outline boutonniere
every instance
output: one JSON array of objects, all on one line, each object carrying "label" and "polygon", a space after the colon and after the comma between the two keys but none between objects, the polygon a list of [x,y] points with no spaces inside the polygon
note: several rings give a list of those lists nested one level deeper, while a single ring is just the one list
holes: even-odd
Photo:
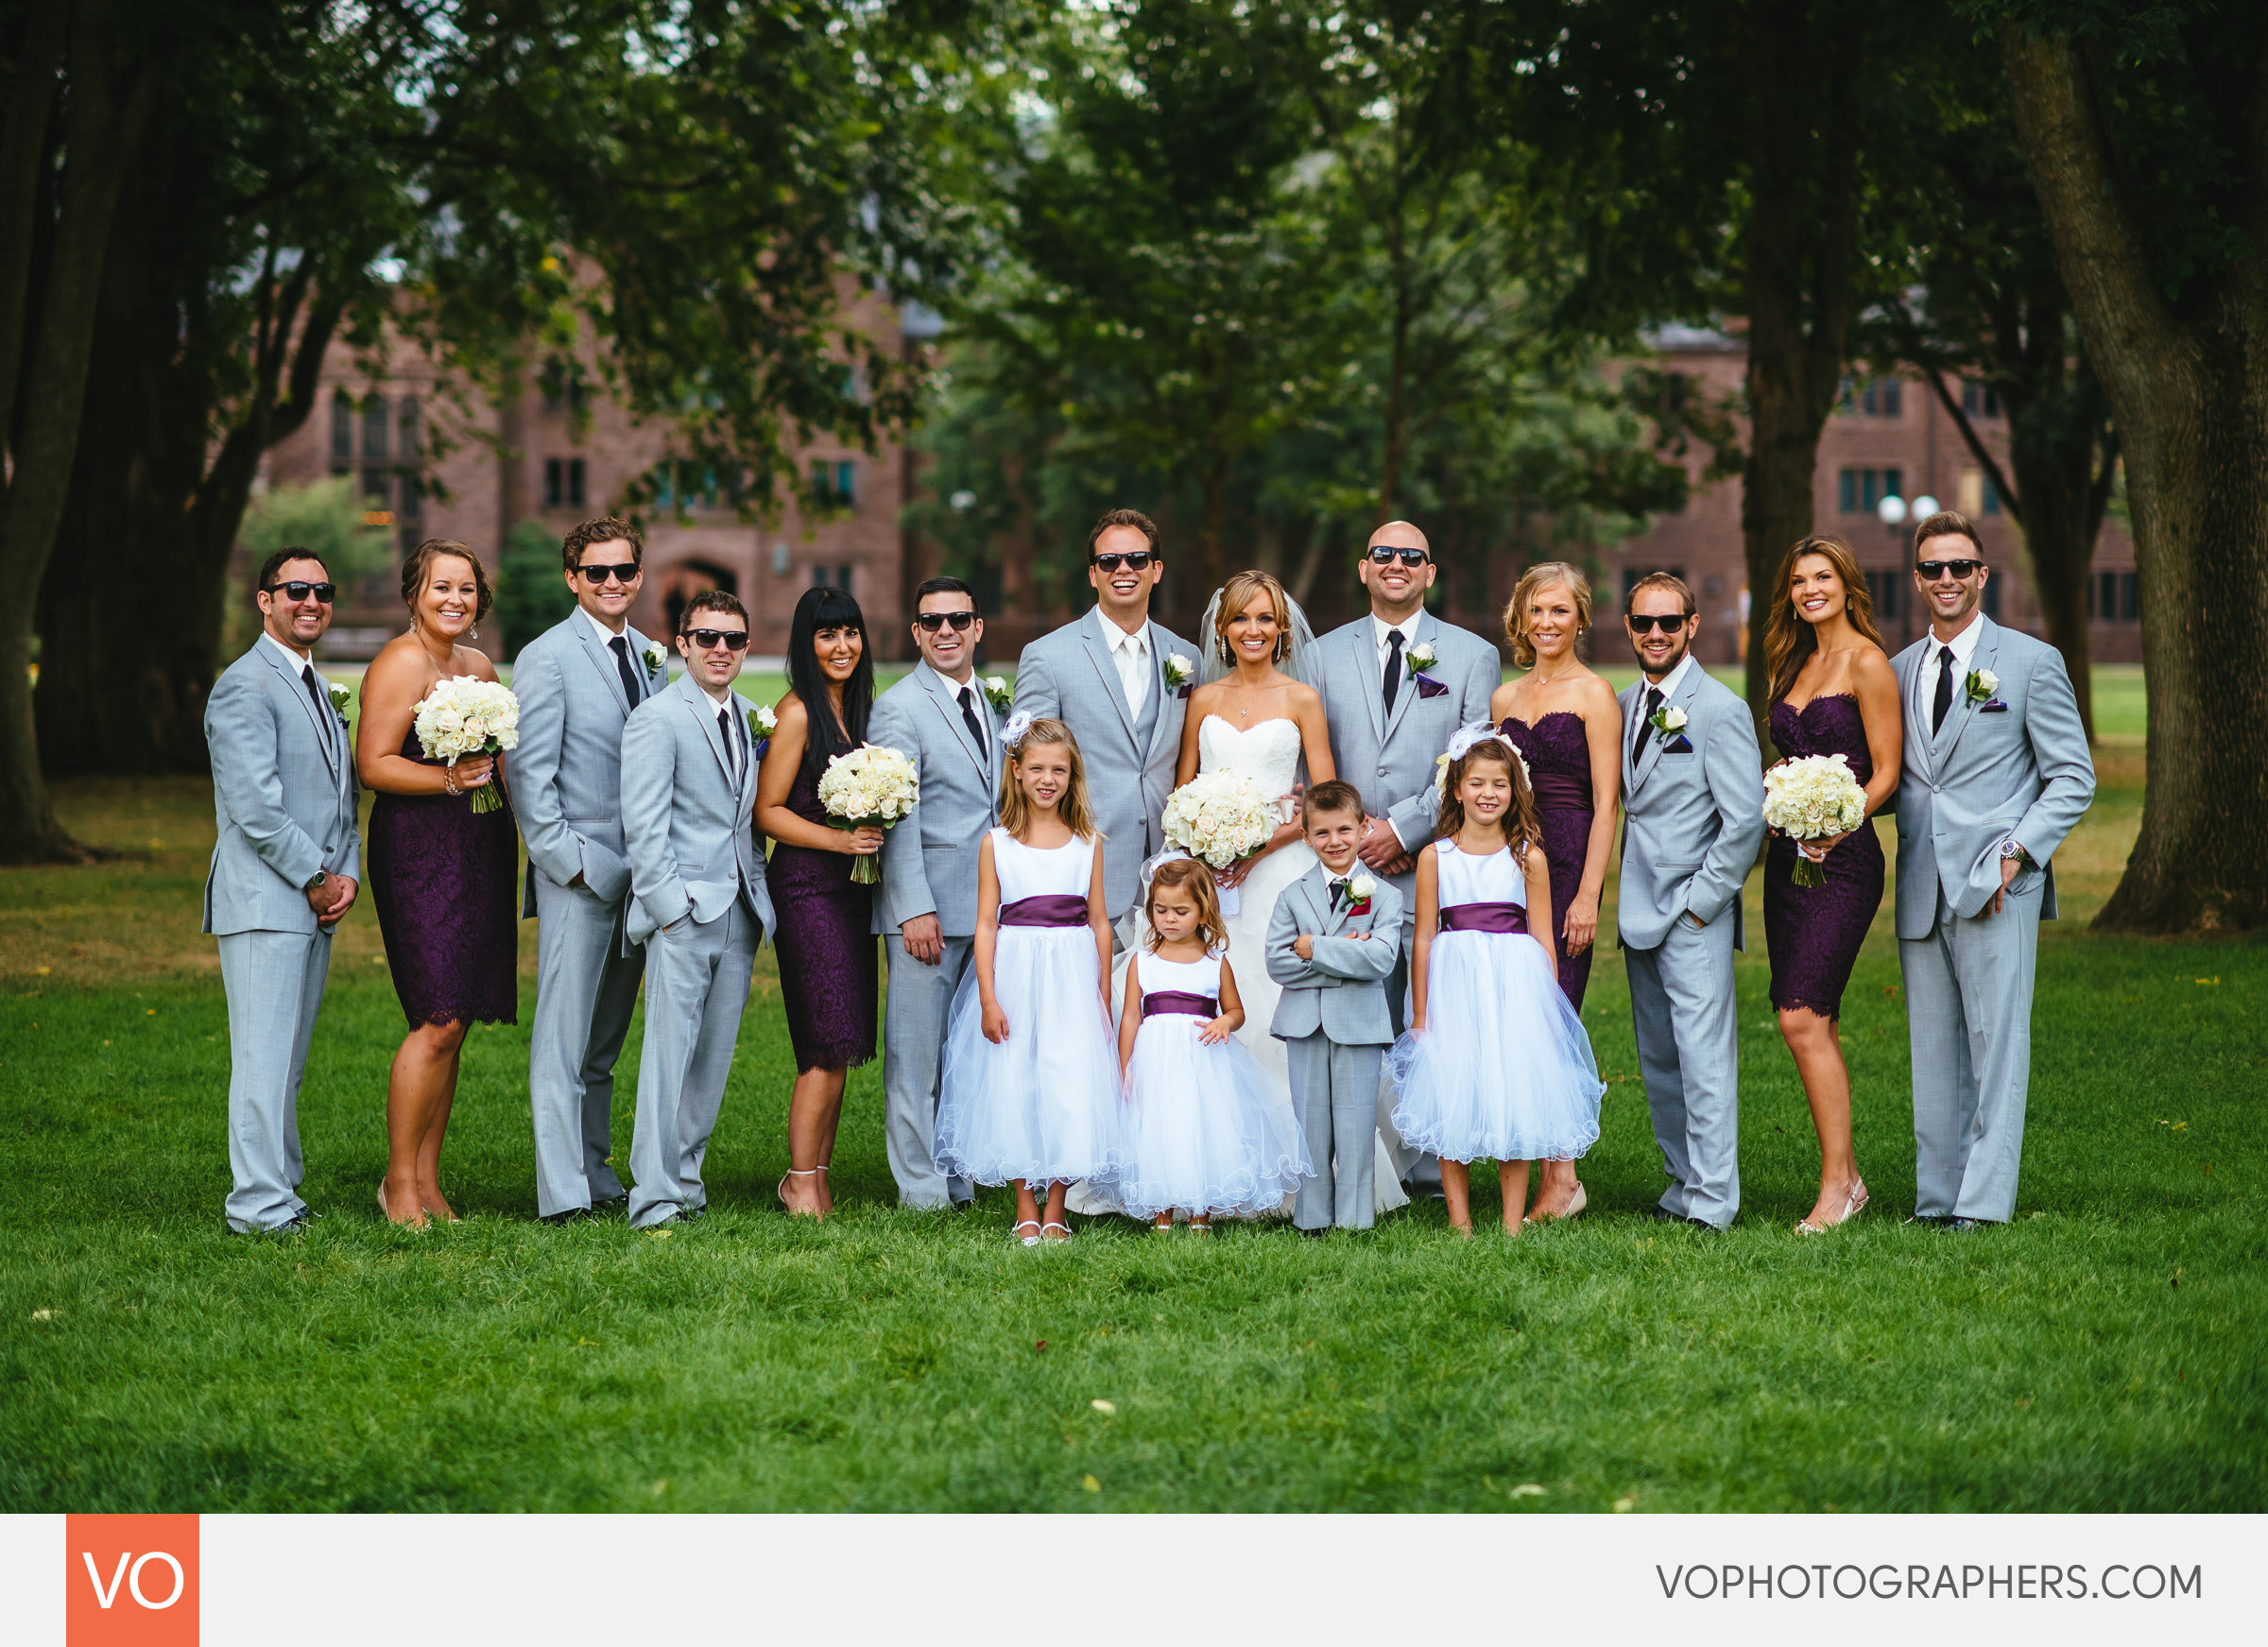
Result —
[{"label": "boutonniere", "polygon": [[1409,674],[1420,676],[1436,665],[1438,661],[1435,646],[1421,643],[1411,646],[1403,653]]},{"label": "boutonniere", "polygon": [[1991,701],[2000,683],[1998,676],[1990,669],[1975,669],[1968,673],[1966,682],[1966,693],[1969,701],[1980,704]]},{"label": "boutonniere", "polygon": [[1681,709],[1674,706],[1665,705],[1655,712],[1649,718],[1650,724],[1668,736],[1681,732],[1690,723],[1688,714]]},{"label": "boutonniere", "polygon": [[1375,880],[1366,874],[1358,874],[1345,884],[1348,900],[1347,912],[1349,917],[1366,915],[1371,911],[1371,901],[1376,889]]},{"label": "boutonniere", "polygon": [[665,669],[666,654],[658,646],[648,644],[643,655],[648,673],[660,673]]},{"label": "boutonniere", "polygon": [[1193,678],[1194,667],[1190,660],[1177,653],[1167,656],[1162,667],[1163,677],[1168,686],[1178,691],[1187,687]]},{"label": "boutonniere", "polygon": [[748,714],[751,729],[766,738],[776,730],[777,717],[775,711],[769,706],[756,705],[749,708]]},{"label": "boutonniere", "polygon": [[1005,713],[1011,708],[1012,693],[1006,678],[998,675],[982,679],[982,689],[994,711]]},{"label": "boutonniere", "polygon": [[342,720],[347,718],[353,695],[351,689],[335,681],[325,681],[328,696],[333,708]]}]

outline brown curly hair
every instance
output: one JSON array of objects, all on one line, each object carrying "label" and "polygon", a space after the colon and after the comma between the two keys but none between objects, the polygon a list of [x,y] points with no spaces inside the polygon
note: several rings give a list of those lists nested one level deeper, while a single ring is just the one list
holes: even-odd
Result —
[{"label": "brown curly hair", "polygon": [[605,517],[579,523],[563,536],[561,551],[563,570],[572,573],[577,570],[583,554],[592,544],[618,540],[627,542],[631,549],[633,564],[642,568],[644,546],[642,534],[634,523],[614,517]]},{"label": "brown curly hair", "polygon": [[1539,840],[1537,807],[1522,760],[1507,740],[1500,736],[1478,740],[1462,758],[1450,762],[1442,794],[1441,807],[1435,832],[1435,839],[1452,839],[1460,832],[1467,818],[1458,794],[1463,778],[1480,761],[1493,761],[1504,766],[1511,778],[1513,797],[1501,824],[1508,844],[1520,851]]},{"label": "brown curly hair", "polygon": [[438,558],[452,557],[465,559],[472,566],[476,588],[476,609],[473,621],[475,625],[486,619],[493,605],[493,589],[482,561],[469,546],[457,540],[435,539],[421,542],[404,563],[401,581],[402,596],[414,616],[418,595],[427,581],[432,564]]},{"label": "brown curly hair", "polygon": [[[1158,891],[1187,886],[1196,909],[1198,940],[1210,951],[1226,951],[1229,942],[1213,874],[1204,861],[1192,857],[1170,859],[1155,869],[1143,901],[1143,914],[1147,918]],[[1152,923],[1144,947],[1156,953],[1163,940]]]}]

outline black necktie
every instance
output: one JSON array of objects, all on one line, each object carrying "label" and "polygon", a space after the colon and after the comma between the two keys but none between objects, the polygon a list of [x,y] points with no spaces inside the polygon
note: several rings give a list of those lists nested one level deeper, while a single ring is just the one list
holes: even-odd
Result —
[{"label": "black necktie", "polygon": [[738,752],[730,706],[719,706],[717,712],[718,725],[726,754],[726,764],[737,786],[739,771]]},{"label": "black necktie", "polygon": [[1951,701],[1953,655],[1950,646],[1941,645],[1939,652],[1940,669],[1934,691],[1933,713],[1933,735],[1941,728]]},{"label": "black necktie", "polygon": [[1349,899],[1349,880],[1344,878],[1334,878],[1330,881],[1331,895],[1331,903],[1335,908]]},{"label": "black necktie", "polygon": [[332,722],[335,716],[327,693],[319,683],[310,662],[302,666],[302,680],[316,708],[318,734],[323,743],[326,758],[335,759],[335,749]]},{"label": "black necktie", "polygon": [[1649,686],[1645,695],[1644,705],[1633,741],[1632,759],[1634,764],[1642,752],[1653,729],[1652,717],[1659,709],[1664,695],[1658,687]]},{"label": "black necktie", "polygon": [[609,643],[616,658],[618,669],[628,707],[634,710],[642,700],[642,684],[641,679],[630,660],[627,637],[617,635]]},{"label": "black necktie", "polygon": [[1403,637],[1399,629],[1390,629],[1387,639],[1387,655],[1383,668],[1382,686],[1384,709],[1389,714],[1394,710],[1401,677]]},{"label": "black necktie", "polygon": [[987,754],[987,743],[981,718],[975,707],[974,689],[965,683],[959,690],[959,701],[963,717],[981,757]]}]

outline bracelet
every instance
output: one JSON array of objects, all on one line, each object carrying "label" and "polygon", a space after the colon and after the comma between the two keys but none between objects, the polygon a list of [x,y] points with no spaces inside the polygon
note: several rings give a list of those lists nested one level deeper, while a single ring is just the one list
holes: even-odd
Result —
[{"label": "bracelet", "polygon": [[454,773],[454,763],[444,764],[442,771],[444,788],[447,794],[454,797],[462,793],[455,780]]}]

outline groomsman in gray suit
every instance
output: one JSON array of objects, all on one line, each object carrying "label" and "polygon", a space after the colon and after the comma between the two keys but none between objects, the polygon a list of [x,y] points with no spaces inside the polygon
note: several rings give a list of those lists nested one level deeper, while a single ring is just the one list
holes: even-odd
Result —
[{"label": "groomsman in gray suit", "polygon": [[1196,679],[1196,649],[1148,618],[1149,600],[1163,568],[1156,523],[1136,510],[1107,511],[1091,530],[1089,576],[1099,602],[1088,614],[1028,644],[1022,654],[1014,695],[1015,712],[1063,719],[1079,743],[1098,826],[1108,839],[1105,850],[1105,897],[1122,946],[1139,888],[1141,864],[1164,847],[1160,817],[1173,785],[1184,719],[1184,703]]},{"label": "groomsman in gray suit", "polygon": [[210,693],[204,722],[213,770],[217,835],[205,891],[202,931],[217,936],[231,1041],[229,1140],[232,1184],[225,1208],[229,1228],[237,1233],[296,1233],[316,1216],[296,1192],[303,1175],[296,1101],[327,975],[334,929],[354,903],[360,879],[357,787],[346,723],[311,660],[311,648],[331,625],[335,590],[321,558],[301,547],[270,555],[256,580],[264,633],[249,651],[223,673]]},{"label": "groomsman in gray suit", "polygon": [[1692,590],[1670,573],[1654,573],[1633,586],[1624,621],[1644,677],[1621,695],[1625,828],[1618,892],[1619,936],[1626,956],[1636,1039],[1656,1136],[1672,1180],[1654,1215],[1722,1231],[1738,1212],[1737,1033],[1732,955],[1745,945],[1740,893],[1763,838],[1761,761],[1752,720],[1744,700],[1711,678],[1689,651],[1698,627]]},{"label": "groomsman in gray suit", "polygon": [[627,943],[647,948],[646,1010],[631,1153],[634,1186],[627,1215],[633,1227],[649,1227],[702,1217],[707,1202],[700,1169],[719,1111],[747,996],[756,947],[775,918],[765,882],[765,863],[752,828],[757,767],[748,704],[731,690],[749,643],[746,609],[733,594],[711,590],[695,596],[683,612],[677,646],[688,661],[685,677],[639,706],[624,728],[621,759],[621,816],[633,889],[626,924]]},{"label": "groomsman in gray suit", "polygon": [[643,540],[635,525],[610,517],[578,524],[562,540],[562,571],[579,609],[519,650],[510,683],[521,704],[520,743],[510,758],[511,791],[529,858],[523,915],[539,918],[538,993],[531,1038],[529,1077],[540,1215],[555,1225],[586,1216],[593,1207],[625,1205],[625,1192],[610,1159],[613,1069],[632,1014],[645,958],[638,946],[622,942],[630,879],[620,815],[620,754],[625,720],[668,683],[664,655],[627,623],[642,581]]},{"label": "groomsman in gray suit", "polygon": [[2015,1207],[2028,1086],[2031,1016],[2038,921],[2057,917],[2051,858],[2091,802],[2096,781],[2083,725],[2062,658],[2053,647],[1990,621],[1979,608],[1990,574],[1982,543],[1968,520],[1948,510],[1922,521],[1915,533],[1915,583],[1931,609],[1931,633],[1895,658],[1905,713],[1903,766],[1898,798],[1897,927],[1910,1027],[1917,1160],[1917,1219],[1960,1230],[2009,1220]]},{"label": "groomsman in gray suit", "polygon": [[985,832],[996,822],[1002,713],[973,672],[974,654],[985,629],[971,588],[957,577],[936,577],[918,586],[912,635],[922,659],[909,675],[876,699],[868,724],[868,741],[903,752],[916,764],[921,799],[906,822],[887,832],[882,851],[874,929],[884,935],[889,971],[885,1023],[885,1150],[902,1207],[929,1210],[970,1201],[973,1186],[939,1173],[932,1157],[943,1044],[952,1001],[973,954],[979,852]]}]

